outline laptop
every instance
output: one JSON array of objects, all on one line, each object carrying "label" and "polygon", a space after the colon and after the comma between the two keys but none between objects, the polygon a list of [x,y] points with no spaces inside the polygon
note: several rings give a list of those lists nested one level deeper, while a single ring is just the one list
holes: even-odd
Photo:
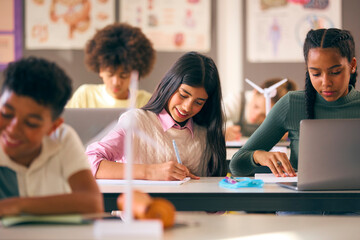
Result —
[{"label": "laptop", "polygon": [[277,183],[281,186],[297,190],[349,190],[360,189],[360,119],[317,119],[315,120],[301,120],[300,125],[299,154],[298,159],[298,183]]},{"label": "laptop", "polygon": [[121,114],[128,110],[125,108],[65,108],[62,115],[65,123],[73,127],[78,134],[81,140],[85,147],[91,143],[99,140],[109,132],[116,124]]}]

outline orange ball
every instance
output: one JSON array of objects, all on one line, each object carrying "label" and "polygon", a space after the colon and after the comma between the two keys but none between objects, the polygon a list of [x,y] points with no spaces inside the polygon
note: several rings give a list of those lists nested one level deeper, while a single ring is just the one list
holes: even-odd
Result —
[{"label": "orange ball", "polygon": [[[150,195],[136,190],[133,193],[133,201],[132,208],[133,214],[135,219],[158,219],[162,221],[164,228],[168,228],[173,226],[175,222],[175,214],[176,210],[172,203],[166,199],[160,198],[156,198],[152,199]],[[117,199],[117,205],[119,210],[125,210],[125,194],[120,194]]]}]

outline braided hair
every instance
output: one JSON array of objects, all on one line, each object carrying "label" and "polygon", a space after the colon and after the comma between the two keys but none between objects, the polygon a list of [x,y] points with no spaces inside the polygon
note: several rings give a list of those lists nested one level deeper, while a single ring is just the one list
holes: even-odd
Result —
[{"label": "braided hair", "polygon": [[[338,49],[341,56],[346,58],[350,63],[355,56],[355,45],[353,37],[349,31],[333,28],[327,29],[310,30],[307,34],[304,44],[303,51],[304,56],[306,65],[307,65],[309,51],[314,48],[334,48]],[[305,96],[307,119],[314,119],[315,115],[314,108],[316,96],[316,91],[311,83],[310,76],[307,69],[305,79]],[[355,87],[357,74],[357,70],[353,73],[351,73],[350,80],[349,84]]]}]

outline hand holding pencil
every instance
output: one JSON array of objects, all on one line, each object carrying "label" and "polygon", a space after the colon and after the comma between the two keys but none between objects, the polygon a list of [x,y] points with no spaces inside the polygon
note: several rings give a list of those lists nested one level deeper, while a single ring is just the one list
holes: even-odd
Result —
[{"label": "hand holding pencil", "polygon": [[163,163],[159,163],[146,165],[143,165],[145,173],[145,176],[143,176],[143,179],[156,180],[163,181],[161,180],[169,181],[173,181],[182,180],[187,177],[189,177],[192,179],[199,179],[201,178],[191,173],[187,167],[183,164],[176,144],[173,140],[173,145],[175,152],[176,157],[176,161],[171,160]]},{"label": "hand holding pencil", "polygon": [[[175,152],[177,160],[177,162],[182,165],[183,165],[183,164],[181,160],[178,148],[176,143],[175,140],[172,140],[173,145]],[[191,177],[193,179],[200,179],[200,178],[194,175],[184,166],[186,168],[185,172],[186,170],[186,177]]]}]

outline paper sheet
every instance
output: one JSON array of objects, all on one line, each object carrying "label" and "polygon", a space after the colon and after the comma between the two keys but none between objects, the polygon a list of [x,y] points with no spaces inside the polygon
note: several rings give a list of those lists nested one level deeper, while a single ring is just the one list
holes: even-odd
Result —
[{"label": "paper sheet", "polygon": [[[180,185],[190,180],[190,177],[188,177],[180,181],[160,181],[142,180],[132,180],[132,184],[135,185]],[[98,179],[96,180],[99,185],[123,185],[127,184],[127,180],[113,179]]]},{"label": "paper sheet", "polygon": [[285,182],[296,182],[298,181],[298,177],[277,177],[272,173],[256,173],[255,175],[255,179],[260,179],[264,181],[264,183],[268,183]]}]

